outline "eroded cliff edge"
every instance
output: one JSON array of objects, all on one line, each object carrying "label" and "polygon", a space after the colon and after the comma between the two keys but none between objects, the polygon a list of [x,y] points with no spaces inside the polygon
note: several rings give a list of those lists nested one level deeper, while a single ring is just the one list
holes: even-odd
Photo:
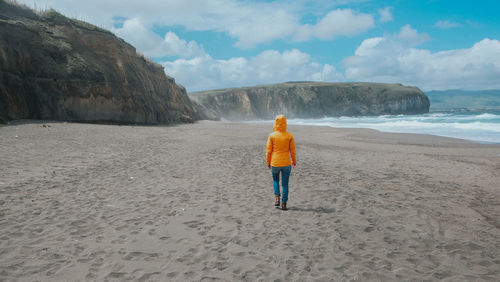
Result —
[{"label": "eroded cliff edge", "polygon": [[394,115],[401,114],[420,114],[429,112],[429,99],[420,89],[399,84],[369,83],[332,83],[310,82],[289,82],[287,83],[249,87],[225,89],[190,93],[189,96],[194,103],[197,111],[203,118],[210,119],[246,120],[265,119],[272,119],[278,114],[284,114],[290,118],[318,118],[326,116]]},{"label": "eroded cliff edge", "polygon": [[162,66],[148,60],[137,53],[135,48],[110,32],[81,21],[67,18],[53,10],[40,13],[36,13],[29,9],[0,0],[0,123],[15,119],[43,119],[88,122],[106,122],[132,124],[164,124],[184,122],[192,122],[195,118],[193,107],[184,87],[176,84],[173,78],[166,76]]}]

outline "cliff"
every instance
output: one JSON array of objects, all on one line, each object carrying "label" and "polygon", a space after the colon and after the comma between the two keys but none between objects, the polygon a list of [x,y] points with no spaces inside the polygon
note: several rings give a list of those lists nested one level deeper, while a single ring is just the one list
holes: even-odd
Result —
[{"label": "cliff", "polygon": [[249,120],[256,119],[272,119],[278,114],[284,114],[290,118],[318,118],[326,116],[394,115],[399,114],[421,114],[429,111],[429,98],[416,87],[410,87],[399,84],[365,83],[331,83],[309,82],[289,82],[280,84],[218,90],[190,93],[189,96],[194,103],[196,111],[205,119]]},{"label": "cliff", "polygon": [[104,122],[134,124],[163,124],[183,122],[192,122],[195,118],[193,107],[183,87],[176,84],[173,78],[166,76],[161,65],[152,62],[137,53],[135,48],[110,32],[84,22],[67,18],[53,10],[37,13],[27,8],[0,0],[0,123],[15,119],[44,119],[89,122]]}]

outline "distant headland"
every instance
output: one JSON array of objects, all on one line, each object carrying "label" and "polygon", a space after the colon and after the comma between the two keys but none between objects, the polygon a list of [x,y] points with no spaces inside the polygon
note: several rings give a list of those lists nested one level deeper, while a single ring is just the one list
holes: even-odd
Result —
[{"label": "distant headland", "polygon": [[351,116],[374,115],[411,114],[420,114],[429,112],[429,99],[420,89],[399,84],[371,83],[341,83],[307,82],[301,81],[251,87],[235,88],[198,92],[190,93],[189,96],[192,100],[199,115],[207,119],[249,120],[260,119],[271,119],[277,114],[282,113],[291,118],[316,118],[326,116]]}]

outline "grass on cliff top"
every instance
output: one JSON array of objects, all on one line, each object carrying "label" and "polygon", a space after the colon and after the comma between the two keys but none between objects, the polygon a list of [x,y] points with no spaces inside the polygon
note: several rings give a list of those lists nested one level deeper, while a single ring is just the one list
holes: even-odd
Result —
[{"label": "grass on cliff top", "polygon": [[78,27],[90,30],[98,31],[106,33],[113,34],[113,33],[103,28],[101,28],[84,21],[67,17],[60,13],[54,9],[50,8],[44,8],[37,9],[35,4],[35,9],[31,8],[24,4],[20,3],[15,0],[0,0],[0,5],[3,1],[6,5],[7,13],[12,12],[12,10],[15,10],[17,15],[20,16],[33,19],[33,16],[36,15],[44,22],[50,25],[74,25]]},{"label": "grass on cliff top", "polygon": [[322,87],[327,86],[335,87],[339,89],[353,89],[358,88],[367,90],[370,88],[376,89],[383,88],[397,88],[403,90],[400,92],[415,91],[420,91],[417,87],[414,91],[412,88],[416,88],[411,86],[405,86],[399,83],[387,83],[365,82],[327,82],[305,81],[288,81],[288,82],[272,84],[265,84],[253,86],[249,86],[228,88],[210,90],[206,90],[187,93],[193,97],[210,96],[227,93],[232,91],[245,90],[249,90],[265,88],[278,90],[282,89],[286,89],[296,87]]},{"label": "grass on cliff top", "polygon": [[[131,45],[124,40],[108,30],[94,25],[79,19],[69,18],[52,8],[46,9],[33,9],[24,4],[20,3],[15,0],[0,0],[0,4],[5,13],[36,20],[40,20],[47,24],[52,26],[57,25],[69,25],[93,31],[97,31],[109,34],[116,37],[124,43],[129,45]],[[152,59],[141,53],[136,51],[137,55],[150,65],[157,68],[159,67],[163,68],[160,64],[156,63]]]},{"label": "grass on cliff top", "polygon": [[27,18],[32,19],[36,19],[37,17],[37,13],[29,7],[14,0],[0,0],[0,14],[3,14],[11,16],[18,16]]},{"label": "grass on cliff top", "polygon": [[84,21],[76,19],[69,18],[65,16],[52,8],[48,10],[38,11],[37,13],[44,22],[50,25],[72,25],[89,30],[98,31],[114,35],[113,33],[105,29],[96,26]]}]

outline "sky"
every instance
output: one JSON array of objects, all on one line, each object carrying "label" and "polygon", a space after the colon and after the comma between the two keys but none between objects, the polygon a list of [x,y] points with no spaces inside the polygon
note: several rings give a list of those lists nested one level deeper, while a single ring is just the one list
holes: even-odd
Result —
[{"label": "sky", "polygon": [[479,90],[500,88],[500,1],[494,0],[463,1],[459,0],[318,0],[143,0],[139,1],[105,0],[16,0],[38,10],[53,8],[69,17],[86,21],[111,31],[131,44],[140,52],[163,66],[166,73],[186,88],[188,92],[294,81],[365,82],[399,83],[418,87],[424,91],[452,89]]}]

